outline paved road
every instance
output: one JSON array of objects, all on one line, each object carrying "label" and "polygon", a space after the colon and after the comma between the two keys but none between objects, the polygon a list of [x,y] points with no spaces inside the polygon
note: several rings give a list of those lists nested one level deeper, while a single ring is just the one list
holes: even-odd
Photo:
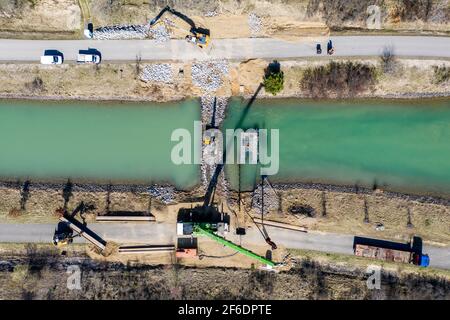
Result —
[{"label": "paved road", "polygon": [[[106,240],[114,241],[123,244],[130,243],[155,244],[173,244],[176,237],[176,228],[174,224],[160,223],[93,223],[88,226]],[[352,255],[353,235],[347,235],[328,233],[310,232],[306,233],[270,227],[265,227],[273,240],[279,245],[289,248],[303,249],[321,251],[325,252]],[[51,224],[0,224],[0,242],[9,242],[22,243],[27,242],[46,243],[50,242],[54,231],[55,225]],[[423,252],[429,254],[431,262],[429,266],[445,269],[450,269],[450,247],[437,247],[424,245]],[[264,244],[261,234],[256,228],[251,228],[247,230],[246,236],[242,238],[242,246],[248,245]],[[83,238],[76,238],[76,242],[82,242]]]},{"label": "paved road", "polygon": [[[168,244],[173,243],[176,235],[176,227],[174,224],[162,223],[122,223],[107,222],[103,223],[92,223],[87,226],[99,235],[107,240],[119,243],[140,243],[163,244]],[[39,224],[31,223],[29,224],[0,224],[0,242],[7,242],[24,243],[28,242],[43,243],[49,243],[52,239],[56,224]],[[85,239],[76,237],[74,242],[83,242]]]},{"label": "paved road", "polygon": [[[316,56],[315,49],[315,41],[289,42],[275,39],[253,38],[243,39],[215,39],[209,49],[201,49],[183,40],[173,40],[160,44],[152,40],[5,40],[0,40],[0,62],[16,61],[39,62],[39,58],[45,49],[53,49],[61,51],[65,57],[65,61],[75,61],[79,49],[95,48],[101,52],[103,60],[114,61],[135,61],[138,55],[143,61],[154,60],[169,60],[180,61],[212,58],[217,59],[224,58],[234,60],[243,60],[253,58],[278,58],[276,59]],[[392,48],[397,56],[421,57],[439,57],[450,58],[450,37],[395,36],[331,36],[336,52],[334,56],[378,56],[386,46]],[[322,44],[323,52],[327,52],[325,39]],[[321,55],[327,57],[326,53]]]}]

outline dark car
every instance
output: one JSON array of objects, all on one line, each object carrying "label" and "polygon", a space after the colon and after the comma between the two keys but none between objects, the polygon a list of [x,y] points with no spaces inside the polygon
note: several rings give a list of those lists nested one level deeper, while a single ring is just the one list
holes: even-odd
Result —
[{"label": "dark car", "polygon": [[322,52],[321,44],[317,44],[316,47],[316,52],[317,54],[321,54]]}]

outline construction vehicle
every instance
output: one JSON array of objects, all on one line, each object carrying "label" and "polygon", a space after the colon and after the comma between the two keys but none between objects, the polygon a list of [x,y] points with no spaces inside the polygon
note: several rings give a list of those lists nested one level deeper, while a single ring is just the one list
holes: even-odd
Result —
[{"label": "construction vehicle", "polygon": [[205,28],[201,28],[196,26],[192,19],[181,13],[173,9],[169,6],[164,7],[154,19],[152,19],[149,24],[152,28],[159,20],[163,16],[165,12],[169,12],[174,15],[178,17],[187,23],[190,27],[189,31],[190,33],[185,38],[187,41],[195,44],[201,48],[205,48],[208,47],[210,40],[210,30]]},{"label": "construction vehicle", "polygon": [[[277,266],[274,262],[230,241],[219,235],[228,232],[228,222],[216,222],[212,223],[204,222],[191,222],[177,222],[177,235],[205,236],[219,243],[247,256],[271,267]],[[177,257],[192,257],[192,254],[188,254],[194,251],[196,256],[198,250],[191,248],[187,250],[184,248],[181,250],[177,251]],[[179,240],[186,240],[186,238],[179,238]]]},{"label": "construction vehicle", "polygon": [[[74,218],[67,215],[64,215],[59,218],[60,222],[59,222],[54,234],[53,239],[53,244],[58,247],[67,245],[72,243],[74,237],[78,236],[82,237],[102,251],[106,248],[106,241],[99,237],[96,233],[89,229],[85,225]],[[77,234],[74,236],[74,232]]]},{"label": "construction vehicle", "polygon": [[67,223],[60,221],[57,226],[54,233],[53,240],[53,244],[58,247],[66,246],[67,245],[72,243],[74,238],[73,231],[68,225]]},{"label": "construction vehicle", "polygon": [[193,224],[193,234],[199,236],[206,236],[214,240],[219,243],[237,251],[247,256],[271,267],[275,267],[276,265],[274,262],[253,252],[234,243],[216,234],[210,224]]},{"label": "construction vehicle", "polygon": [[425,267],[429,266],[430,259],[429,259],[428,255],[422,253],[422,240],[418,237],[414,237],[412,241],[406,244],[382,240],[359,237],[355,237],[353,246],[355,256],[366,257],[385,261],[407,263]]}]

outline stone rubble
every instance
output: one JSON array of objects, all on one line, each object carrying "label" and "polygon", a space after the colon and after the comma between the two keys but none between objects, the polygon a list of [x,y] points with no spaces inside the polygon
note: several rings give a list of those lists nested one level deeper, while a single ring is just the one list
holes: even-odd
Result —
[{"label": "stone rubble", "polygon": [[163,43],[169,40],[170,39],[170,35],[165,25],[161,24],[149,30],[149,34],[154,38],[157,43]]},{"label": "stone rubble", "polygon": [[[209,95],[201,96],[201,116],[203,125],[211,125],[219,128],[223,121],[228,101],[228,97],[213,97]],[[202,185],[206,191],[206,189],[208,184],[215,170],[217,161],[213,162],[215,160],[216,159],[205,159],[205,155],[210,154],[202,143],[202,151],[201,178]],[[228,190],[226,182],[222,182],[222,178],[220,178],[219,182],[222,186],[222,190]],[[215,104],[215,117],[214,124],[211,123],[214,110],[214,102]],[[221,157],[220,153],[216,158],[218,161]],[[212,162],[214,164],[211,165],[207,163]],[[223,176],[223,173],[220,175]]]},{"label": "stone rubble", "polygon": [[209,11],[205,13],[204,16],[207,17],[213,17],[218,15],[219,14],[215,11]]},{"label": "stone rubble", "polygon": [[193,84],[198,87],[208,92],[215,91],[222,86],[223,82],[223,78],[228,75],[229,70],[228,66],[228,62],[224,60],[212,60],[208,61],[204,61],[192,64],[191,71]]},{"label": "stone rubble", "polygon": [[[214,97],[209,95],[201,96],[201,107],[202,123],[212,125],[219,127],[224,119],[226,109],[228,102],[228,97]],[[213,124],[211,123],[214,109],[214,102],[216,99],[215,116],[215,123]]]},{"label": "stone rubble", "polygon": [[149,25],[118,25],[116,26],[107,26],[98,28],[94,30],[93,35],[93,39],[98,40],[108,40],[131,39],[144,39],[148,37],[149,33]]},{"label": "stone rubble", "polygon": [[165,204],[169,204],[174,202],[175,190],[176,189],[172,186],[168,185],[160,185],[157,184],[150,186],[147,190],[149,194],[158,200]]},{"label": "stone rubble", "polygon": [[151,29],[148,24],[142,25],[125,25],[107,26],[98,28],[94,30],[93,35],[93,39],[100,40],[112,40],[141,39],[145,39],[150,37],[154,39],[158,43],[162,43],[168,41],[170,38],[170,34],[166,27],[166,24],[173,24],[167,18],[163,24],[159,24]]},{"label": "stone rubble", "polygon": [[[279,199],[277,194],[272,188],[266,180],[264,182],[264,214],[268,214],[270,210],[271,211],[278,210],[279,208]],[[261,184],[259,184],[253,193],[252,200],[252,207],[256,212],[261,213],[262,198],[261,197]]]},{"label": "stone rubble", "polygon": [[262,29],[262,21],[260,17],[255,14],[256,13],[251,12],[248,16],[248,23],[252,37],[255,37],[259,35]]},{"label": "stone rubble", "polygon": [[149,65],[146,65],[142,70],[140,75],[140,79],[143,81],[147,82],[152,81],[166,83],[171,83],[173,79],[173,73],[172,66],[169,64],[153,64]]}]

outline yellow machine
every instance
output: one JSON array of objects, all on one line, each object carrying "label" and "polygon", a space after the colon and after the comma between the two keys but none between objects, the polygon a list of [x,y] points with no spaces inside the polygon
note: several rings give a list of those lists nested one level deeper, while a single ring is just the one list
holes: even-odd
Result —
[{"label": "yellow machine", "polygon": [[205,48],[208,47],[210,40],[210,30],[208,29],[196,27],[196,26],[192,19],[181,13],[173,9],[169,6],[166,6],[155,18],[150,21],[150,27],[154,26],[165,12],[168,11],[174,15],[178,17],[190,25],[190,30],[188,31],[192,34],[187,35],[185,39],[189,42],[195,44],[201,48]]},{"label": "yellow machine", "polygon": [[69,226],[67,223],[60,221],[62,222],[59,222],[55,230],[55,232],[53,238],[53,244],[57,247],[62,247],[72,243],[74,238],[73,231]]}]

